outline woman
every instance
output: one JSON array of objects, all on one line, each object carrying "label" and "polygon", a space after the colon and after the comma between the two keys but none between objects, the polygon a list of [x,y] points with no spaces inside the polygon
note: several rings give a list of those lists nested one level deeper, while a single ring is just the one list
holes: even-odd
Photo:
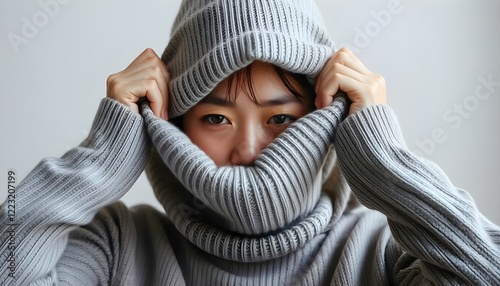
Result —
[{"label": "woman", "polygon": [[[347,49],[334,50],[313,1],[193,1],[183,1],[172,31],[172,37],[161,59],[148,49],[140,55],[123,71],[109,77],[107,98],[102,101],[88,138],[61,158],[43,160],[18,187],[16,215],[16,262],[14,279],[3,265],[0,280],[5,283],[90,285],[101,284],[126,285],[228,285],[239,284],[288,285],[292,284],[319,285],[455,284],[492,285],[500,283],[499,228],[486,220],[476,209],[468,194],[455,188],[436,166],[412,155],[406,148],[395,117],[385,102],[385,85],[383,79],[370,71]],[[145,167],[158,199],[166,209],[164,215],[145,205],[129,209],[118,201],[135,181]],[[8,261],[8,248],[6,242],[2,246],[2,260]],[[6,206],[2,204],[2,222],[7,220]]]}]

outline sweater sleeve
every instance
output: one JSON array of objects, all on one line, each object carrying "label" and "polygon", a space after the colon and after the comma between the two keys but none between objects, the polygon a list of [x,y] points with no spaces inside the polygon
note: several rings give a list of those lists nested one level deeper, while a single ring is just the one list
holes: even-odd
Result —
[{"label": "sweater sleeve", "polygon": [[418,157],[408,151],[402,136],[396,117],[388,106],[373,106],[346,118],[339,128],[335,141],[342,171],[356,196],[365,206],[379,211],[387,216],[389,226],[396,241],[405,251],[396,264],[393,274],[398,285],[430,283],[441,285],[457,284],[462,285],[500,285],[500,229],[480,214],[468,193],[453,186],[443,172],[433,163]]},{"label": "sweater sleeve", "polygon": [[126,193],[137,179],[143,170],[149,157],[150,144],[145,131],[142,117],[115,100],[104,98],[99,107],[89,135],[79,146],[70,150],[60,158],[45,158],[34,168],[18,186],[15,193],[15,213],[11,211],[7,203],[3,203],[0,208],[1,234],[0,257],[0,285],[54,285],[57,281],[56,264],[65,250],[70,232],[79,226],[89,223],[99,209],[116,201]]}]

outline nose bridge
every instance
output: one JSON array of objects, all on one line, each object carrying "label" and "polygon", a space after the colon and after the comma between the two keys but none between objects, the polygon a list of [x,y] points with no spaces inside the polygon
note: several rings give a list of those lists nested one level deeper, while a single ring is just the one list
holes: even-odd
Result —
[{"label": "nose bridge", "polygon": [[266,145],[266,136],[264,128],[258,123],[254,121],[248,120],[244,125],[240,126],[237,141],[233,153],[233,164],[251,164]]}]

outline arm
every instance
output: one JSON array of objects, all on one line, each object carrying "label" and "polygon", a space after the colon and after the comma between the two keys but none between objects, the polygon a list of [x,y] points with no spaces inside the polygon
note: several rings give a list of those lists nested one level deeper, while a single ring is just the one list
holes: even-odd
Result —
[{"label": "arm", "polygon": [[379,211],[386,215],[393,235],[398,243],[406,252],[399,260],[394,273],[398,284],[411,284],[417,282],[432,282],[437,284],[500,285],[500,228],[490,223],[478,211],[469,194],[453,186],[441,170],[433,164],[415,156],[407,150],[395,116],[388,107],[379,105],[364,109],[344,121],[338,130],[336,144],[341,168],[356,196],[365,206]]},{"label": "arm", "polygon": [[315,87],[317,95],[316,101],[317,107],[323,107],[332,103],[332,97],[339,89],[347,93],[351,101],[350,114],[337,130],[336,146],[342,170],[358,199],[365,205],[381,212],[387,216],[391,231],[398,244],[392,247],[401,247],[406,251],[399,259],[395,267],[395,280],[400,284],[419,284],[423,282],[434,282],[438,284],[500,285],[500,229],[491,223],[478,212],[470,196],[465,192],[454,187],[439,168],[432,163],[416,157],[408,151],[402,138],[396,118],[385,104],[386,98],[385,83],[382,77],[368,70],[348,48],[342,48],[329,59],[321,71]]},{"label": "arm", "polygon": [[[16,205],[14,218],[11,222],[5,202],[0,208],[1,234],[0,257],[1,264],[0,285],[27,285],[31,283],[54,284],[57,280],[55,266],[66,247],[69,233],[77,227],[89,223],[97,211],[104,206],[118,200],[134,183],[144,168],[149,156],[149,142],[146,136],[142,118],[131,110],[114,100],[106,98],[102,100],[88,138],[78,147],[72,149],[60,158],[46,158],[37,165],[18,186],[16,193]],[[14,259],[15,269],[9,269],[8,265],[9,257]],[[13,230],[13,243],[9,249],[9,230]]]}]

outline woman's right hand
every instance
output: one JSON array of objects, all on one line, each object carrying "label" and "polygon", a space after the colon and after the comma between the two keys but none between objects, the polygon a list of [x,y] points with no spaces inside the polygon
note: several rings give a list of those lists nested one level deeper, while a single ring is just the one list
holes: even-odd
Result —
[{"label": "woman's right hand", "polygon": [[169,75],[166,66],[152,49],[149,48],[144,51],[124,70],[109,76],[107,80],[107,97],[112,98],[139,112],[137,103],[141,97],[146,97],[149,101],[153,112],[156,116],[168,120],[168,87]]}]

